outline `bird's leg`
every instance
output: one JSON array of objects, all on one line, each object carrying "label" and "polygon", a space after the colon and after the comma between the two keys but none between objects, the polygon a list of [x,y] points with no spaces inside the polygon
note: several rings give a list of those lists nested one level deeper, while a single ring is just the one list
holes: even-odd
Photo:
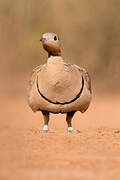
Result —
[{"label": "bird's leg", "polygon": [[72,126],[71,120],[72,122],[72,117],[73,117],[76,111],[71,111],[73,112],[68,112],[66,118],[67,123],[68,127],[68,132],[72,132],[79,133],[81,132],[78,130],[73,129]]},{"label": "bird's leg", "polygon": [[49,118],[49,112],[46,111],[42,111],[42,112],[44,119],[44,124],[43,129],[38,132],[50,132],[48,128]]}]

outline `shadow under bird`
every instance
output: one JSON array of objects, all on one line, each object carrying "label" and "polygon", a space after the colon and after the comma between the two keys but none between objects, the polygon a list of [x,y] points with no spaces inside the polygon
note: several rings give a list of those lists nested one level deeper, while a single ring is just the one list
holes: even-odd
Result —
[{"label": "shadow under bird", "polygon": [[43,129],[38,132],[50,132],[48,127],[49,119],[49,114],[52,113],[66,113],[66,120],[68,127],[68,132],[75,132],[79,133],[81,131],[73,129],[71,121],[76,111],[79,111],[83,113],[88,109],[90,103],[92,98],[91,87],[91,82],[90,77],[88,73],[85,69],[78,66],[74,64],[66,63],[63,59],[61,55],[61,45],[58,36],[54,33],[45,33],[40,40],[42,42],[43,48],[47,51],[48,55],[48,59],[46,64],[36,67],[33,71],[33,73],[29,83],[28,94],[28,103],[31,108],[34,112],[39,111],[41,111],[43,115],[44,119],[44,125]]}]

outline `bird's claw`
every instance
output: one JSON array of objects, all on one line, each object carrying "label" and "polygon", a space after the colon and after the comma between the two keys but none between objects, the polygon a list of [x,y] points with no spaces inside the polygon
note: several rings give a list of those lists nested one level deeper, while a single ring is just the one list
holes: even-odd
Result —
[{"label": "bird's claw", "polygon": [[50,131],[49,130],[45,130],[43,129],[36,132],[41,133],[50,133]]},{"label": "bird's claw", "polygon": [[74,129],[68,129],[67,131],[70,133],[80,133],[81,131]]}]

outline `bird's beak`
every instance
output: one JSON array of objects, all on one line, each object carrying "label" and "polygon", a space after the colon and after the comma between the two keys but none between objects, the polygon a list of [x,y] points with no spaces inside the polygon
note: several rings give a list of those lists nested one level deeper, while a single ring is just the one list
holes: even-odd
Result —
[{"label": "bird's beak", "polygon": [[46,38],[41,38],[40,40],[41,42],[45,42]]}]

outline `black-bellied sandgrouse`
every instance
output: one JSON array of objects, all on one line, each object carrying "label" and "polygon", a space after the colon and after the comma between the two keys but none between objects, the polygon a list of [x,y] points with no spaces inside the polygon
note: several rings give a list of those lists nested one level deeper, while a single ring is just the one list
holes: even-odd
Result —
[{"label": "black-bellied sandgrouse", "polygon": [[61,55],[61,48],[59,39],[57,35],[53,33],[45,33],[40,40],[42,43],[43,47],[48,53],[48,59],[46,64],[38,66],[38,67],[33,70],[33,73],[29,84],[28,93],[28,103],[34,112],[37,111],[41,111],[43,115],[44,119],[44,126],[42,130],[39,131],[42,132],[49,132],[48,126],[49,118],[49,113],[67,113],[66,119],[68,127],[68,132],[81,132],[78,130],[76,130],[72,128],[72,124],[71,122],[72,118],[76,111],[80,111],[83,113],[87,110],[91,101],[92,96],[91,89],[91,83],[90,78],[88,72],[84,69],[76,65],[68,63],[66,63],[63,59]]}]

